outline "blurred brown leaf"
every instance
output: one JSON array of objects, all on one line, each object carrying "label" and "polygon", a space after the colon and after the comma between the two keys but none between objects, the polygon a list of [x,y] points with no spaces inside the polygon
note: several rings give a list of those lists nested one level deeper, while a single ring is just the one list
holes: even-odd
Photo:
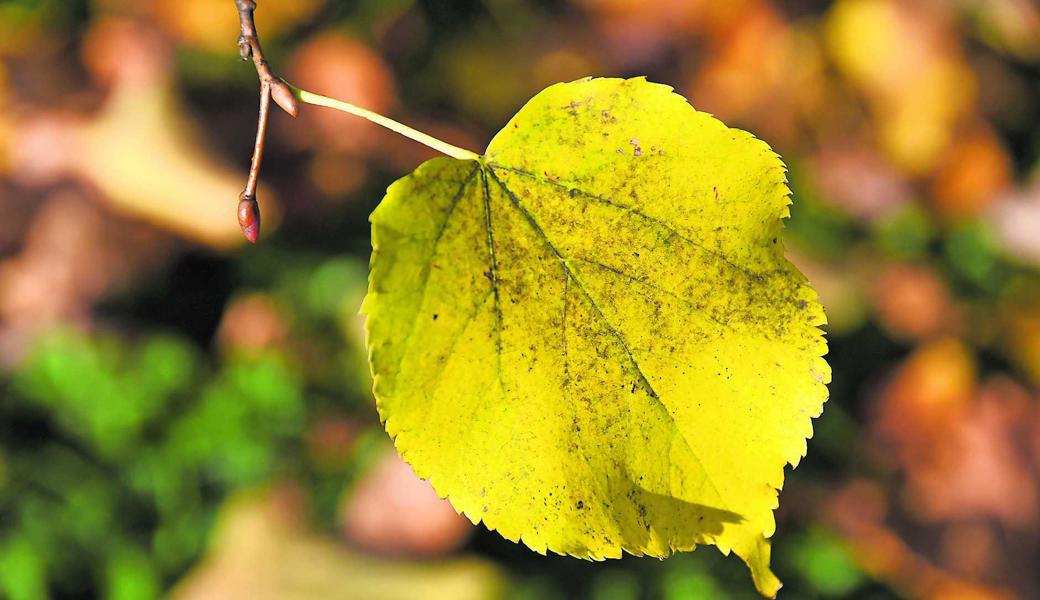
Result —
[{"label": "blurred brown leaf", "polygon": [[886,266],[874,281],[871,294],[876,315],[880,324],[894,340],[922,340],[935,337],[941,334],[955,334],[959,328],[959,315],[955,309],[950,293],[941,279],[926,265],[899,264]]},{"label": "blurred brown leaf", "polygon": [[831,204],[865,221],[872,221],[909,202],[914,192],[904,177],[885,160],[864,144],[858,145],[849,144],[848,139],[838,143],[824,145],[812,160],[812,172],[822,198]]},{"label": "blurred brown leaf", "polygon": [[[229,0],[179,0],[175,2],[148,2],[155,22],[175,37],[180,43],[205,49],[210,52],[231,55],[239,52],[233,38],[238,31],[238,16]],[[312,18],[325,5],[325,0],[262,0],[262,10],[257,10],[255,18],[264,40],[271,41],[283,35],[294,27]],[[139,2],[123,0],[106,0],[111,3],[140,4]]]},{"label": "blurred brown leaf", "polygon": [[884,523],[887,511],[885,492],[877,484],[864,480],[856,480],[847,484],[833,494],[827,506],[825,519],[844,537],[861,567],[874,578],[886,582],[910,598],[945,600],[1015,600],[1019,596],[1001,585],[990,586],[957,576],[937,566],[908,545],[897,532]]},{"label": "blurred brown leaf", "polygon": [[217,332],[218,344],[226,351],[236,351],[255,352],[265,349],[277,348],[284,343],[288,328],[284,317],[270,296],[263,294],[252,294],[233,299],[226,308]]},{"label": "blurred brown leaf", "polygon": [[472,524],[464,517],[456,512],[446,500],[439,498],[429,483],[418,478],[409,466],[394,451],[387,451],[347,498],[342,517],[344,530],[347,537],[361,547],[385,554],[404,555],[439,555],[459,547],[472,531]]},{"label": "blurred brown leaf", "polygon": [[976,370],[972,353],[962,341],[952,338],[943,338],[924,344],[916,350],[900,365],[877,401],[877,427],[880,434],[896,444],[887,448],[895,451],[903,464],[927,459],[936,443],[943,444],[945,436],[967,411],[975,390]]},{"label": "blurred brown leaf", "polygon": [[709,38],[712,45],[705,54],[706,59],[685,92],[698,109],[717,115],[723,120],[750,128],[772,144],[788,145],[796,143],[804,124],[814,120],[827,92],[822,53],[817,37],[808,30],[793,28],[769,2],[752,2],[746,7],[741,16]]},{"label": "blurred brown leaf", "polygon": [[1032,528],[1036,526],[1040,509],[1037,485],[1031,467],[1031,440],[1035,429],[1040,427],[1033,400],[1023,388],[1006,378],[995,378],[985,382],[968,411],[950,425],[942,440],[934,440],[929,448],[919,447],[913,456],[906,452],[904,465],[907,475],[907,501],[911,504],[913,513],[926,520],[950,521],[983,517],[994,518],[1010,528]]},{"label": "blurred brown leaf", "polygon": [[940,162],[932,184],[932,196],[935,207],[940,215],[948,219],[977,216],[1009,186],[1012,166],[1009,156],[992,131],[982,126],[977,126],[960,136],[952,143]]},{"label": "blurred brown leaf", "polygon": [[38,333],[49,327],[71,323],[89,325],[93,304],[146,269],[153,268],[173,249],[157,233],[144,227],[116,219],[74,191],[58,190],[49,197],[33,217],[18,253],[0,262],[0,364],[9,364],[18,360]]},{"label": "blurred brown leaf", "polygon": [[[356,104],[372,111],[387,114],[396,105],[394,80],[390,69],[382,56],[364,44],[343,34],[329,32],[310,38],[296,50],[286,71],[288,80],[301,88]],[[367,154],[382,137],[382,129],[366,120],[317,107],[306,107],[293,123],[291,136],[302,145],[319,147],[361,155]]]},{"label": "blurred brown leaf", "polygon": [[[87,61],[98,74],[112,79],[109,95],[99,114],[89,118],[47,113],[23,120],[16,127],[12,167],[19,179],[31,185],[42,185],[70,173],[94,185],[115,210],[152,223],[189,238],[221,248],[239,245],[243,240],[234,214],[245,175],[218,163],[198,142],[193,125],[176,105],[166,59],[168,51],[148,31],[131,22],[103,21],[97,23],[86,45]],[[260,194],[265,227],[269,230],[277,224],[278,202],[273,192],[262,188]]]},{"label": "blurred brown leaf", "polygon": [[242,495],[227,502],[221,514],[214,539],[207,557],[176,586],[171,595],[174,600],[310,600],[316,598],[331,600],[489,600],[501,597],[504,590],[503,575],[491,564],[480,559],[464,558],[434,562],[410,563],[405,561],[375,559],[341,547],[332,541],[310,532],[303,524],[302,503],[298,492],[284,489],[262,494]]},{"label": "blurred brown leaf", "polygon": [[975,77],[966,62],[948,13],[935,4],[894,0],[840,0],[828,12],[823,27],[829,53],[842,74],[863,93],[870,106],[881,148],[893,162],[910,174],[923,175],[931,171],[951,141],[954,131],[975,106]]}]

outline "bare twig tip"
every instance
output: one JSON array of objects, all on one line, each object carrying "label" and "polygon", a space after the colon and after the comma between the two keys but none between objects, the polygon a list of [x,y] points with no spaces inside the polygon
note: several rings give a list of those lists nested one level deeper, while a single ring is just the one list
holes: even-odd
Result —
[{"label": "bare twig tip", "polygon": [[247,240],[252,244],[256,244],[260,231],[260,215],[258,203],[254,197],[246,196],[244,193],[240,198],[237,214],[239,223],[243,233]]}]

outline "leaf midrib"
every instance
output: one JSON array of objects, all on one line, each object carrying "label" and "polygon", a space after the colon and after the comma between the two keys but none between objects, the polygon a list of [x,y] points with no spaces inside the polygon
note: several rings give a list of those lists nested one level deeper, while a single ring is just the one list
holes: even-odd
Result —
[{"label": "leaf midrib", "polygon": [[639,380],[640,386],[653,398],[659,400],[659,395],[650,383],[628,345],[627,341],[606,317],[581,280],[574,273],[561,253],[552,242],[530,212],[523,206],[515,195],[495,173],[493,168],[488,164],[485,172],[499,185],[506,194],[512,204],[522,215],[540,239],[548,248],[558,260],[567,276],[574,281],[578,289],[586,299],[596,315],[615,338],[625,352]]},{"label": "leaf midrib", "polygon": [[627,341],[606,317],[581,280],[571,269],[563,255],[552,242],[532,214],[521,204],[519,199],[497,175],[492,164],[485,163],[480,166],[485,172],[505,193],[510,202],[521,214],[538,237],[558,260],[568,278],[573,280],[593,311],[622,347],[639,379],[641,386],[648,395],[660,408],[701,469],[707,481],[721,501],[722,495],[714,480],[669,409],[652,386],[628,345]]}]

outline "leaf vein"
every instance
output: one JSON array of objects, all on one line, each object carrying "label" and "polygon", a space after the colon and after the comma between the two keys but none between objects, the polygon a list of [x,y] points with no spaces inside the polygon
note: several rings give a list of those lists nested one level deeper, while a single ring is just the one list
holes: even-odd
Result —
[{"label": "leaf vein", "polygon": [[514,207],[518,210],[538,237],[559,261],[565,273],[575,284],[595,314],[617,341],[626,354],[643,388],[656,406],[671,423],[677,435],[700,467],[707,482],[718,497],[722,500],[722,494],[708,471],[667,406],[662,400],[647,378],[623,336],[609,321],[582,282],[571,269],[566,260],[549,238],[532,214],[521,204],[519,199],[497,175],[492,165],[487,165],[487,173],[505,193]]},{"label": "leaf vein", "polygon": [[680,295],[656,284],[646,278],[628,273],[620,269],[591,258],[580,256],[573,256],[574,259],[591,265],[607,271],[632,282],[638,283],[675,299],[689,308],[695,313],[702,314],[707,318],[716,324],[726,329],[734,330],[731,324],[723,322],[709,311],[705,310],[703,306],[699,305]]},{"label": "leaf vein", "polygon": [[566,274],[573,280],[595,314],[617,341],[626,354],[641,385],[652,398],[659,399],[658,395],[652,386],[629,347],[626,340],[606,317],[598,305],[593,299],[581,280],[575,275],[560,252],[547,236],[544,231],[531,214],[520,202],[513,192],[501,180],[489,166],[488,173],[503,190],[515,208],[519,211],[536,234],[560,262]]},{"label": "leaf vein", "polygon": [[541,177],[534,173],[521,169],[495,164],[495,168],[505,170],[530,179],[536,182],[569,192],[573,190],[582,197],[630,214],[664,229],[671,234],[707,254],[721,261],[730,267],[741,272],[753,279],[759,279],[766,275],[734,262],[722,252],[714,250],[682,233],[666,222],[636,209],[606,197],[591,193],[574,186],[569,186],[554,180],[550,177]]},{"label": "leaf vein", "polygon": [[[419,322],[419,316],[428,293],[430,276],[432,272],[431,264],[436,255],[444,233],[467,187],[477,173],[478,167],[474,167],[461,183],[439,227],[429,254],[430,259],[425,265],[420,286],[422,291],[410,326],[401,346],[407,349]],[[405,357],[405,352],[402,352],[397,365],[398,372]]]},{"label": "leaf vein", "polygon": [[498,264],[494,236],[494,231],[492,218],[489,187],[486,173],[482,171],[482,176],[484,196],[484,203],[485,221],[487,236],[487,245],[489,256],[489,278],[494,299],[494,309],[496,313],[496,363],[499,382],[504,391],[505,387],[503,379],[502,362],[502,336],[503,316],[500,297],[498,274]]},{"label": "leaf vein", "polygon": [[479,315],[491,295],[491,290],[488,290],[485,294],[474,306],[472,312],[468,314],[464,322],[456,335],[454,335],[445,355],[445,359],[440,365],[437,371],[431,378],[436,383],[430,395],[431,400],[435,397],[443,380],[443,376],[448,367],[451,357],[455,355],[455,351],[458,343],[469,329],[477,315]]}]

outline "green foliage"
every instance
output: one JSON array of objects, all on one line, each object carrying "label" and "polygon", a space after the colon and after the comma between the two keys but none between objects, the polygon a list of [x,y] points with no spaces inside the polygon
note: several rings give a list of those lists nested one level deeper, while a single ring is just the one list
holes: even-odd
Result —
[{"label": "green foliage", "polygon": [[[147,426],[155,421],[171,399],[184,392],[194,375],[196,356],[184,342],[171,338],[156,338],[135,349],[122,348],[115,340],[92,340],[61,332],[46,338],[37,348],[35,358],[29,361],[15,383],[16,389],[25,398],[55,415],[59,427],[94,448],[106,458],[121,459],[138,446]],[[119,397],[119,402],[97,401]]]},{"label": "green foliage", "polygon": [[15,600],[47,597],[50,586],[66,583],[64,570],[88,568],[109,599],[156,598],[171,576],[183,570],[202,549],[215,501],[232,488],[263,483],[284,467],[283,454],[300,437],[305,419],[301,381],[277,354],[233,357],[214,374],[200,368],[201,352],[182,339],[163,335],[127,346],[115,338],[88,338],[65,331],[46,338],[17,374],[3,408],[6,415],[33,416],[19,426],[49,432],[35,442],[27,440],[4,458],[19,487],[7,486],[2,490],[0,543],[1,589]]},{"label": "green foliage", "polygon": [[919,259],[925,256],[928,250],[928,246],[935,234],[933,226],[927,213],[918,204],[910,204],[882,218],[875,224],[873,233],[879,247],[893,257],[903,259]]},{"label": "green foliage", "polygon": [[790,560],[801,575],[824,597],[844,597],[850,594],[863,582],[864,576],[841,543],[831,535],[821,530],[812,530],[792,542]]},{"label": "green foliage", "polygon": [[956,279],[976,293],[1000,289],[1006,278],[1006,269],[1000,266],[1000,252],[990,230],[979,221],[966,221],[953,227],[944,241],[943,249],[947,263]]},{"label": "green foliage", "polygon": [[845,255],[854,241],[854,223],[850,216],[836,207],[829,204],[822,198],[806,174],[807,166],[796,162],[792,166],[790,186],[797,201],[791,208],[791,218],[786,225],[786,236],[800,247],[819,257],[832,259]]}]

